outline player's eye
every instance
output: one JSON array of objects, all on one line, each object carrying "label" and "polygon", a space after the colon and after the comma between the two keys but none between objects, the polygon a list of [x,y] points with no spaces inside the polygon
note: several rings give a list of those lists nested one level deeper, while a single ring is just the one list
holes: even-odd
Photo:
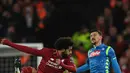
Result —
[{"label": "player's eye", "polygon": [[94,37],[98,34],[94,33],[93,36]]}]

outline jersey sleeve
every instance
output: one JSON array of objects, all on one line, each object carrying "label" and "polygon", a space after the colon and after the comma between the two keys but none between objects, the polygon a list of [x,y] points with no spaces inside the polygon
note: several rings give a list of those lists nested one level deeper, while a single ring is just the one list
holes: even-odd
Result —
[{"label": "jersey sleeve", "polygon": [[47,48],[42,48],[44,49],[38,50],[38,49],[26,46],[17,44],[9,41],[7,40],[6,40],[3,42],[7,44],[5,45],[7,45],[22,52],[23,52],[34,55],[39,56],[43,56],[44,54],[45,52],[46,54]]},{"label": "jersey sleeve", "polygon": [[108,55],[109,56],[112,67],[115,73],[121,73],[120,67],[118,63],[116,58],[115,51],[114,52],[113,48],[110,48]]},{"label": "jersey sleeve", "polygon": [[86,71],[90,69],[89,66],[89,59],[88,59],[85,64],[78,68],[77,69],[76,73],[80,73]]},{"label": "jersey sleeve", "polygon": [[80,73],[86,71],[90,69],[89,66],[89,55],[91,51],[91,48],[88,52],[88,59],[87,59],[85,64],[78,68],[77,67],[76,73]]},{"label": "jersey sleeve", "polygon": [[4,46],[5,45],[7,45],[13,48],[26,53],[38,56],[42,56],[44,52],[42,48],[42,50],[38,50],[38,49],[26,46],[17,44],[10,41],[6,39],[3,41]]},{"label": "jersey sleeve", "polygon": [[68,58],[70,59],[65,59],[64,62],[66,65],[70,65],[75,66],[73,60],[74,59]]},{"label": "jersey sleeve", "polygon": [[113,48],[110,48],[108,54],[109,58],[113,60],[117,58],[116,57],[115,52]]},{"label": "jersey sleeve", "polygon": [[62,60],[64,62],[62,63],[61,64],[62,67],[70,72],[76,72],[76,67],[72,60],[70,59],[66,59]]}]

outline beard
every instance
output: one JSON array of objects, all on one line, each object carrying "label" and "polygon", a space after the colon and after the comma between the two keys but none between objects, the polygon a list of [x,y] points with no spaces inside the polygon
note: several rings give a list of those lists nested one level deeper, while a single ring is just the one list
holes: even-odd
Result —
[{"label": "beard", "polygon": [[68,56],[69,55],[65,52],[62,53],[62,58],[67,58]]},{"label": "beard", "polygon": [[93,45],[97,44],[95,43],[97,42],[92,42]]},{"label": "beard", "polygon": [[91,42],[94,46],[96,44],[96,40],[93,38],[91,41]]}]

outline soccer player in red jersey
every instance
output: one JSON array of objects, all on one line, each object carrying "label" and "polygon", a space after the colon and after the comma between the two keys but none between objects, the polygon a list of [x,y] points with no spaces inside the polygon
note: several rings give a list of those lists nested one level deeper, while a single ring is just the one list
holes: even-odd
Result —
[{"label": "soccer player in red jersey", "polygon": [[3,38],[4,39],[0,39],[1,44],[7,45],[20,51],[30,54],[38,56],[41,56],[42,58],[42,59],[39,66],[38,67],[37,73],[62,73],[66,70],[68,70],[70,72],[76,72],[76,67],[70,58],[72,53],[72,49],[73,43],[70,37],[62,37],[58,39],[57,40],[54,45],[55,45],[55,48],[44,48],[40,50],[35,49],[30,47],[25,46],[16,44],[12,42],[7,39]]}]

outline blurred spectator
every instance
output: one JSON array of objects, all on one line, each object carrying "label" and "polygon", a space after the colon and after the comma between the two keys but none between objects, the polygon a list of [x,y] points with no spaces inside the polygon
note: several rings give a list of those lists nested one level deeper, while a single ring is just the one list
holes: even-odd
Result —
[{"label": "blurred spectator", "polygon": [[3,16],[7,21],[11,21],[11,16],[12,18],[11,12],[7,11],[5,11],[3,12]]},{"label": "blurred spectator", "polygon": [[129,3],[130,5],[129,0],[123,0],[122,5],[123,5],[122,8],[126,13],[129,9]]},{"label": "blurred spectator", "polygon": [[130,73],[130,71],[128,67],[128,58],[124,56],[122,56],[119,61],[120,66],[122,71],[122,73]]},{"label": "blurred spectator", "polygon": [[124,33],[125,42],[128,43],[130,43],[130,25],[128,25],[125,30]]},{"label": "blurred spectator", "polygon": [[11,4],[9,5],[13,4],[13,0],[1,0],[1,3],[4,5],[6,5]]},{"label": "blurred spectator", "polygon": [[127,15],[124,20],[125,26],[129,25],[130,23],[130,10],[129,12],[128,10]]},{"label": "blurred spectator", "polygon": [[55,8],[54,4],[52,4],[50,0],[49,0],[44,3],[45,5],[44,6],[47,12],[47,17],[50,17]]},{"label": "blurred spectator", "polygon": [[0,5],[0,37],[5,37],[8,24],[7,26],[7,18],[5,16],[9,17],[11,15],[7,12],[4,12],[4,9],[2,5]]},{"label": "blurred spectator", "polygon": [[18,2],[16,2],[22,9],[24,6],[24,0],[16,0]]},{"label": "blurred spectator", "polygon": [[3,5],[5,10],[11,11],[13,5],[15,1],[16,0],[0,0],[1,1],[1,5]]},{"label": "blurred spectator", "polygon": [[110,28],[113,24],[113,19],[112,12],[110,8],[105,8],[104,11],[104,15],[105,27],[105,33],[108,34],[109,27]]},{"label": "blurred spectator", "polygon": [[33,18],[33,12],[34,14],[33,9],[33,7],[30,1],[31,0],[25,0],[25,4],[23,12],[24,12],[24,16],[26,21],[26,26],[27,28],[31,28],[33,24],[32,22]]},{"label": "blurred spectator", "polygon": [[36,5],[37,17],[38,15],[39,19],[38,28],[43,29],[44,29],[44,20],[47,15],[46,8],[45,10],[45,5],[43,1],[39,0]]},{"label": "blurred spectator", "polygon": [[130,45],[129,43],[128,48],[126,51],[126,55],[128,58],[129,60],[130,58]]},{"label": "blurred spectator", "polygon": [[25,31],[24,33],[23,30],[26,31],[27,31],[26,28],[25,22],[22,14],[21,15],[21,10],[19,5],[18,4],[14,4],[12,9],[12,13],[11,22],[15,23],[14,24],[15,29],[16,27],[16,32],[18,39],[17,39],[20,43],[22,39],[25,35]]},{"label": "blurred spectator", "polygon": [[109,32],[111,43],[111,45],[114,49],[115,47],[115,46],[117,39],[116,41],[117,32],[117,28],[113,26],[114,27],[109,28]]},{"label": "blurred spectator", "polygon": [[124,29],[125,27],[124,23],[124,19],[126,15],[126,13],[124,9],[123,8],[122,2],[121,1],[117,1],[117,3],[115,7],[115,8],[112,9],[112,14],[113,12],[112,16],[113,14],[113,24],[117,29],[120,34]]},{"label": "blurred spectator", "polygon": [[110,36],[105,36],[103,40],[103,43],[107,45],[110,45],[111,43]]},{"label": "blurred spectator", "polygon": [[129,73],[130,73],[130,45],[129,43],[128,48],[126,52],[126,56],[128,59],[128,67],[127,68],[129,69]]},{"label": "blurred spectator", "polygon": [[[15,38],[16,40],[16,34],[15,27],[12,25],[11,24],[8,28],[6,37],[11,40],[11,41],[16,42]],[[13,24],[13,23],[12,22],[12,24]]]},{"label": "blurred spectator", "polygon": [[[79,49],[74,49],[73,52],[73,56],[74,62],[77,67],[79,67],[84,64],[86,63],[87,57],[87,51],[84,49],[83,44],[79,44],[81,45],[77,48]],[[89,71],[85,72],[82,73],[88,73]]]},{"label": "blurred spectator", "polygon": [[106,31],[105,27],[106,29],[105,25],[105,21],[103,16],[100,16],[97,18],[96,27],[99,31],[100,30],[103,34],[104,36]]},{"label": "blurred spectator", "polygon": [[84,49],[87,51],[89,48],[90,50],[91,45],[90,38],[89,39],[90,33],[89,34],[88,30],[86,26],[82,26],[80,30],[80,31],[74,33],[72,37],[72,38],[74,42],[74,47],[78,48],[80,45],[81,44],[83,44]]},{"label": "blurred spectator", "polygon": [[[31,2],[31,0],[24,0],[24,8],[23,8],[23,14],[25,19],[25,26],[27,31],[25,35],[28,36],[28,38],[31,38],[31,36],[34,36],[34,33],[37,25],[37,17],[35,16],[35,10]],[[27,38],[27,37],[26,38]]]},{"label": "blurred spectator", "polygon": [[115,47],[115,51],[118,59],[119,58],[120,58],[121,55],[126,51],[127,47],[126,43],[125,43],[123,35],[118,35],[117,37],[117,41]]},{"label": "blurred spectator", "polygon": [[[45,1],[49,3],[46,5],[50,5],[47,7],[43,0],[0,0],[0,5],[1,3],[0,8],[0,37],[10,36],[8,35],[10,35],[9,30],[10,29],[12,29],[12,25],[15,29],[15,34],[17,34],[16,38],[17,42],[22,42],[22,40],[25,42],[30,42],[28,41],[32,42],[36,41],[35,35],[36,37],[37,35],[36,36],[37,33],[41,34],[37,36],[41,36],[45,24],[44,21],[47,14],[46,8],[47,9],[49,6],[54,6],[50,3],[52,2],[47,1]],[[39,37],[38,39],[42,41],[41,37],[40,39]],[[50,10],[47,12],[51,11],[53,10]],[[24,33],[23,31],[24,29]]]},{"label": "blurred spectator", "polygon": [[77,48],[79,49],[75,49],[73,52],[75,53],[73,55],[76,61],[75,63],[77,67],[81,66],[82,65],[86,62],[87,57],[87,53],[83,46],[83,44],[79,44],[81,45]]},{"label": "blurred spectator", "polygon": [[45,5],[43,1],[38,1],[36,5],[37,11],[37,15],[38,15],[40,20],[44,19],[45,18],[47,13],[46,12]]},{"label": "blurred spectator", "polygon": [[110,0],[110,4],[111,8],[114,8],[116,4],[117,0]]}]

